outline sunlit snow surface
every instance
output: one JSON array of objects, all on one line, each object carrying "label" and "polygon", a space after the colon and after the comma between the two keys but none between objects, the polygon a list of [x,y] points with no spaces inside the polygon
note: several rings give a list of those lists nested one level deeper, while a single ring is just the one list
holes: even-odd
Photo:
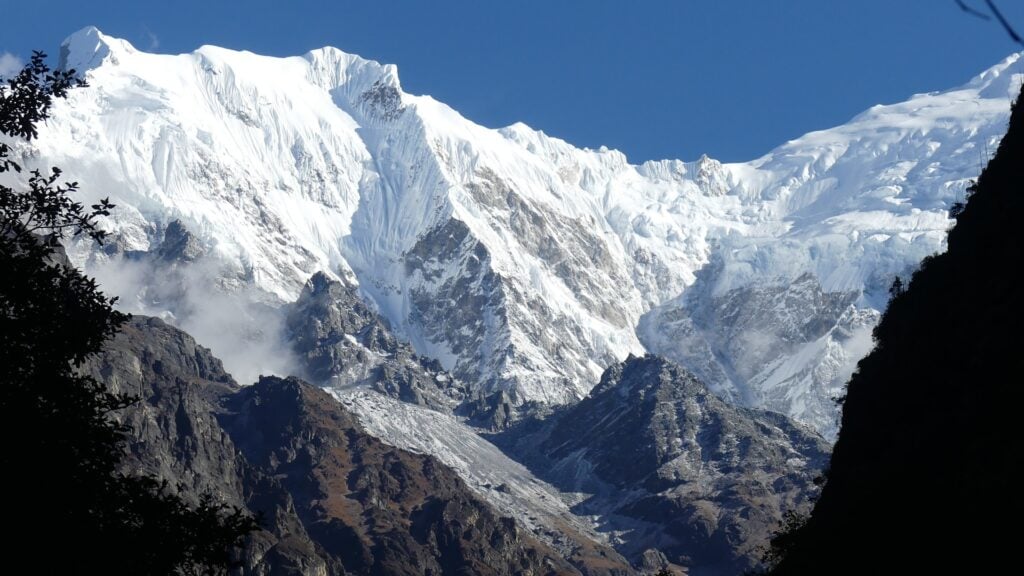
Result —
[{"label": "sunlit snow surface", "polygon": [[[109,195],[119,207],[107,222],[119,250],[114,257],[81,243],[72,247],[72,256],[134,310],[165,313],[218,351],[228,342],[275,332],[267,318],[206,326],[199,295],[161,311],[159,302],[139,299],[148,279],[123,272],[120,253],[153,249],[170,220],[179,219],[208,248],[213,276],[188,287],[196,294],[245,292],[256,304],[272,307],[296,297],[304,281],[319,269],[356,278],[365,294],[421,354],[437,358],[455,374],[486,389],[509,388],[518,401],[569,402],[584,396],[607,365],[646,349],[683,361],[724,397],[789,413],[830,435],[834,430],[834,397],[856,362],[870,347],[870,331],[892,279],[943,247],[949,209],[997,146],[1022,76],[1017,54],[957,89],[872,108],[840,127],[803,136],[750,163],[724,165],[706,157],[691,163],[670,160],[631,166],[619,151],[580,149],[519,123],[496,131],[476,125],[439,101],[401,92],[396,69],[328,48],[291,58],[274,58],[210,47],[177,56],[147,54],[89,27],[67,39],[62,55],[67,64],[85,72],[90,85],[61,100],[32,148],[19,148],[35,163],[58,166],[81,184],[85,201]],[[256,370],[284,370],[240,352],[226,359],[230,369],[244,379]]]}]

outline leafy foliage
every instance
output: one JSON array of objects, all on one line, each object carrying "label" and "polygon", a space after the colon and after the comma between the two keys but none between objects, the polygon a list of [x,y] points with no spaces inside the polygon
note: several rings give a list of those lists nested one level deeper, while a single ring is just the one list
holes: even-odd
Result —
[{"label": "leafy foliage", "polygon": [[[37,557],[42,573],[163,574],[220,574],[230,566],[229,555],[242,538],[256,528],[256,522],[240,510],[228,508],[207,494],[194,507],[168,486],[153,478],[121,473],[126,429],[113,416],[136,400],[126,395],[112,393],[98,381],[75,370],[127,321],[127,316],[113,309],[115,299],[104,296],[94,280],[75,270],[64,257],[58,241],[69,236],[85,235],[101,243],[105,236],[96,221],[113,207],[107,199],[87,208],[69,197],[79,185],[62,182],[60,169],[52,168],[48,174],[32,170],[24,188],[0,183],[0,436],[4,441],[0,464],[5,476],[6,548],[26,557],[29,550],[46,551]],[[22,168],[12,157],[11,139],[31,140],[37,136],[37,124],[47,118],[55,98],[64,98],[70,89],[83,84],[72,71],[51,71],[38,51],[24,69],[0,88],[0,174],[21,174]]]}]

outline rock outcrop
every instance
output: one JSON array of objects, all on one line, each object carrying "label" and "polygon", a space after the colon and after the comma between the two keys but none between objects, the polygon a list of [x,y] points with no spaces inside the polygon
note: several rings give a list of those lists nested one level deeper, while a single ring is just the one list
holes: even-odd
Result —
[{"label": "rock outcrop", "polygon": [[534,473],[565,491],[590,495],[574,508],[574,513],[601,515],[607,531],[616,534],[619,550],[642,565],[656,562],[657,553],[648,549],[659,548],[669,563],[687,568],[690,574],[735,574],[757,567],[767,539],[787,510],[806,510],[817,491],[815,481],[828,459],[828,444],[814,432],[779,414],[735,407],[720,400],[688,372],[672,362],[656,356],[633,357],[608,369],[589,397],[543,421],[523,423],[498,440],[526,463]]},{"label": "rock outcrop", "polygon": [[218,360],[186,334],[154,318],[135,317],[102,353],[83,368],[117,391],[138,395],[142,400],[124,412],[123,419],[132,429],[126,471],[152,473],[189,495],[212,493],[226,503],[262,514],[264,528],[245,543],[243,574],[410,574],[573,574],[579,572],[560,556],[474,496],[458,476],[434,458],[395,449],[366,434],[353,415],[327,393],[295,378],[266,377],[250,387],[239,388]]},{"label": "rock outcrop", "polygon": [[326,274],[318,273],[310,278],[296,302],[287,309],[287,324],[290,342],[307,378],[321,386],[341,389],[363,386],[403,401],[449,412],[469,397],[469,389],[441,367],[440,362],[417,355],[409,344],[396,338],[388,322],[364,302],[355,286],[329,278]]}]

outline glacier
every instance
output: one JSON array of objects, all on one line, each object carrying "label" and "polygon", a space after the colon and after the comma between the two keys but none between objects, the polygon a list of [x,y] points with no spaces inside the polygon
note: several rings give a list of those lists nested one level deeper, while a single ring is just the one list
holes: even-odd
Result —
[{"label": "glacier", "polygon": [[[403,92],[397,69],[328,47],[285,59],[207,46],[181,56],[147,53],[90,27],[71,35],[61,47],[61,64],[83,72],[89,83],[59,103],[35,142],[15,146],[28,167],[57,165],[81,184],[84,203],[107,196],[118,206],[104,224],[113,241],[102,249],[80,241],[68,246],[69,255],[129,310],[161,315],[206,341],[241,381],[288,368],[250,350],[269,350],[280,328],[272,311],[293,300],[316,271],[358,285],[362,295],[421,353],[482,392],[505,390],[516,403],[565,404],[584,398],[606,368],[632,354],[657,353],[678,361],[703,379],[717,394],[738,404],[782,412],[833,436],[841,386],[871,345],[870,331],[885,306],[888,284],[943,247],[951,205],[960,198],[1001,137],[1024,67],[1017,53],[953,90],[916,95],[904,102],[871,108],[842,126],[804,135],[751,162],[724,164],[705,156],[693,162],[666,160],[633,165],[619,151],[582,149],[520,123],[497,130],[479,126],[439,101]],[[130,267],[132,255],[157,250],[175,220],[190,232],[216,264],[187,275],[189,295],[172,301],[155,296],[160,279]],[[225,295],[244,295],[245,306],[226,313],[207,304]]]}]

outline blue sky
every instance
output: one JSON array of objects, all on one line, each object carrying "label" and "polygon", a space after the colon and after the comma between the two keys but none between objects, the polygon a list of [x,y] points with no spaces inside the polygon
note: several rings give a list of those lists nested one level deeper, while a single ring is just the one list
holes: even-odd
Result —
[{"label": "blue sky", "polygon": [[[994,23],[966,16],[952,0],[636,0],[625,1],[511,0],[365,0],[358,2],[335,0],[220,0],[132,1],[0,0],[0,68],[36,48],[55,54],[63,37],[90,23],[145,50],[179,53],[210,44],[274,55],[297,55],[326,44],[397,66],[406,91],[435,96],[482,125],[497,127],[520,121],[581,146],[618,148],[634,163],[653,158],[696,159],[702,152],[723,160],[747,160],[805,132],[841,123],[873,104],[899,101],[914,93],[948,88],[959,84],[1018,49]],[[1000,0],[1004,14],[1024,32],[1024,1]],[[984,0],[964,0],[981,8]]]}]

